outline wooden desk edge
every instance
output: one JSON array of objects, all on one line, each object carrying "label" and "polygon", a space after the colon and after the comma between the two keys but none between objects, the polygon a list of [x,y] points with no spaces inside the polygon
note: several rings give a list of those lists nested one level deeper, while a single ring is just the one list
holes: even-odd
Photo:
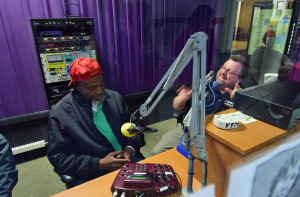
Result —
[{"label": "wooden desk edge", "polygon": [[[118,170],[102,176],[83,184],[78,186],[61,192],[53,195],[53,197],[78,197],[83,195],[94,196],[99,196],[102,190],[102,195],[112,194],[110,190],[112,184],[115,178],[120,171]],[[177,153],[176,147],[172,149],[164,152],[154,156],[145,159],[137,163],[158,163],[163,164],[167,163],[173,167],[174,171],[181,175],[181,180],[182,188],[186,187],[187,172],[188,170],[187,168],[188,160],[178,152]],[[201,189],[201,183],[193,176],[193,189],[196,191]],[[105,185],[101,185],[104,179]],[[168,154],[171,155],[168,160]],[[163,158],[162,162],[158,161]],[[187,160],[183,160],[184,157]],[[171,162],[165,162],[166,160]],[[183,166],[183,162],[186,162]],[[178,180],[180,183],[179,179]]]},{"label": "wooden desk edge", "polygon": [[229,147],[235,151],[236,152],[242,155],[246,155],[251,153],[273,142],[282,138],[288,134],[288,132],[284,132],[273,138],[268,141],[266,141],[262,143],[252,147],[246,150],[244,150],[237,146],[225,140],[219,136],[214,133],[211,132],[206,130],[206,133],[212,137],[219,142]]}]

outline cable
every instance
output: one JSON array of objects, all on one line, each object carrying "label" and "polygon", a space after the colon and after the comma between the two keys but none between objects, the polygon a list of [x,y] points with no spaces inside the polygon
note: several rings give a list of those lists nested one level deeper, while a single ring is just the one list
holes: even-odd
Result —
[{"label": "cable", "polygon": [[169,182],[167,180],[165,173],[163,173],[161,177],[161,179],[164,181],[159,183],[164,184],[166,185],[162,187],[167,187],[167,190],[166,188],[164,193],[166,194],[164,196],[168,197],[166,196],[170,195],[169,192]]},{"label": "cable", "polygon": [[189,151],[190,153],[193,158],[198,160],[206,165],[208,165],[206,164],[209,163],[204,160],[199,158],[191,153],[189,149]]},{"label": "cable", "polygon": [[[199,158],[192,154],[190,150],[189,149],[189,153],[193,158],[194,159],[195,159],[199,160],[202,164],[203,162],[203,164],[205,168],[205,170],[203,171],[204,172],[202,173],[207,172],[207,168],[208,162],[204,160]],[[204,183],[201,184],[205,186],[206,186],[207,174],[208,173],[205,173],[205,177]]]},{"label": "cable", "polygon": [[180,190],[179,195],[177,191],[178,197],[179,197],[182,191],[182,181],[179,175],[179,174],[174,171],[172,172],[175,173],[177,177],[178,177],[180,181],[179,186],[180,186]]},{"label": "cable", "polygon": [[184,147],[183,144],[181,144],[182,139],[184,135],[185,134],[182,134],[179,140],[179,145],[181,149],[185,151],[186,150],[182,148]]},{"label": "cable", "polygon": [[[179,146],[182,150],[188,154],[190,154],[189,149],[187,152],[185,149],[182,143],[181,142],[184,135],[185,134],[182,134],[179,140]],[[189,147],[189,144],[188,145]]]},{"label": "cable", "polygon": [[132,128],[133,126],[133,128],[138,130],[132,122],[132,119],[135,114],[139,111],[139,109],[137,110],[131,115],[130,120],[130,124]]},{"label": "cable", "polygon": [[209,82],[209,87],[211,91],[213,94],[213,98],[214,98],[212,103],[208,105],[205,105],[205,107],[211,107],[215,102],[215,94],[212,88],[210,83]]},{"label": "cable", "polygon": [[192,159],[197,159],[198,160],[206,165],[207,165],[207,162],[205,160],[201,159],[194,155],[192,153],[189,148],[190,148],[188,145],[188,151],[187,151],[183,148],[183,144],[181,144],[182,136],[183,138],[184,134],[182,135],[181,136],[179,140],[179,147],[184,151],[189,154],[194,158]]}]

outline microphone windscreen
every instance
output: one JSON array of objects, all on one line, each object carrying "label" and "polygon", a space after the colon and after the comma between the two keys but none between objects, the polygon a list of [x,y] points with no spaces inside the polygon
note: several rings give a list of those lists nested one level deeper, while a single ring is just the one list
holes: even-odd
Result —
[{"label": "microphone windscreen", "polygon": [[122,125],[121,130],[122,134],[127,137],[132,137],[137,133],[133,133],[129,131],[132,125],[135,127],[137,125],[129,123],[126,123]]},{"label": "microphone windscreen", "polygon": [[217,81],[214,81],[212,84],[212,89],[214,90],[218,90],[220,85],[221,84]]}]

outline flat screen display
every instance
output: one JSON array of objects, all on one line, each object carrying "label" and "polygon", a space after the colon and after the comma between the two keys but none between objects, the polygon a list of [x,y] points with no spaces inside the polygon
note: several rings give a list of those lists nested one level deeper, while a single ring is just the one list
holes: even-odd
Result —
[{"label": "flat screen display", "polygon": [[90,53],[88,52],[84,52],[80,53],[76,53],[76,57],[82,57],[89,58],[90,57]]},{"label": "flat screen display", "polygon": [[48,55],[47,57],[48,63],[61,62],[63,62],[63,55],[61,54],[58,54],[54,55]]}]

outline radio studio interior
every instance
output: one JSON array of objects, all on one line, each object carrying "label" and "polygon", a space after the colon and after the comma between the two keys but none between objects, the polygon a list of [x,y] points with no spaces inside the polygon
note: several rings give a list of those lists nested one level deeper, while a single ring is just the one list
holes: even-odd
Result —
[{"label": "radio studio interior", "polygon": [[0,5],[0,56],[1,60],[0,73],[1,92],[0,99],[0,196],[31,197],[50,196],[94,196],[135,197],[150,196],[259,197],[279,196],[284,197],[299,196],[300,188],[300,0],[184,0],[170,1],[148,0],[109,1],[53,0],[35,1],[1,0]]}]

